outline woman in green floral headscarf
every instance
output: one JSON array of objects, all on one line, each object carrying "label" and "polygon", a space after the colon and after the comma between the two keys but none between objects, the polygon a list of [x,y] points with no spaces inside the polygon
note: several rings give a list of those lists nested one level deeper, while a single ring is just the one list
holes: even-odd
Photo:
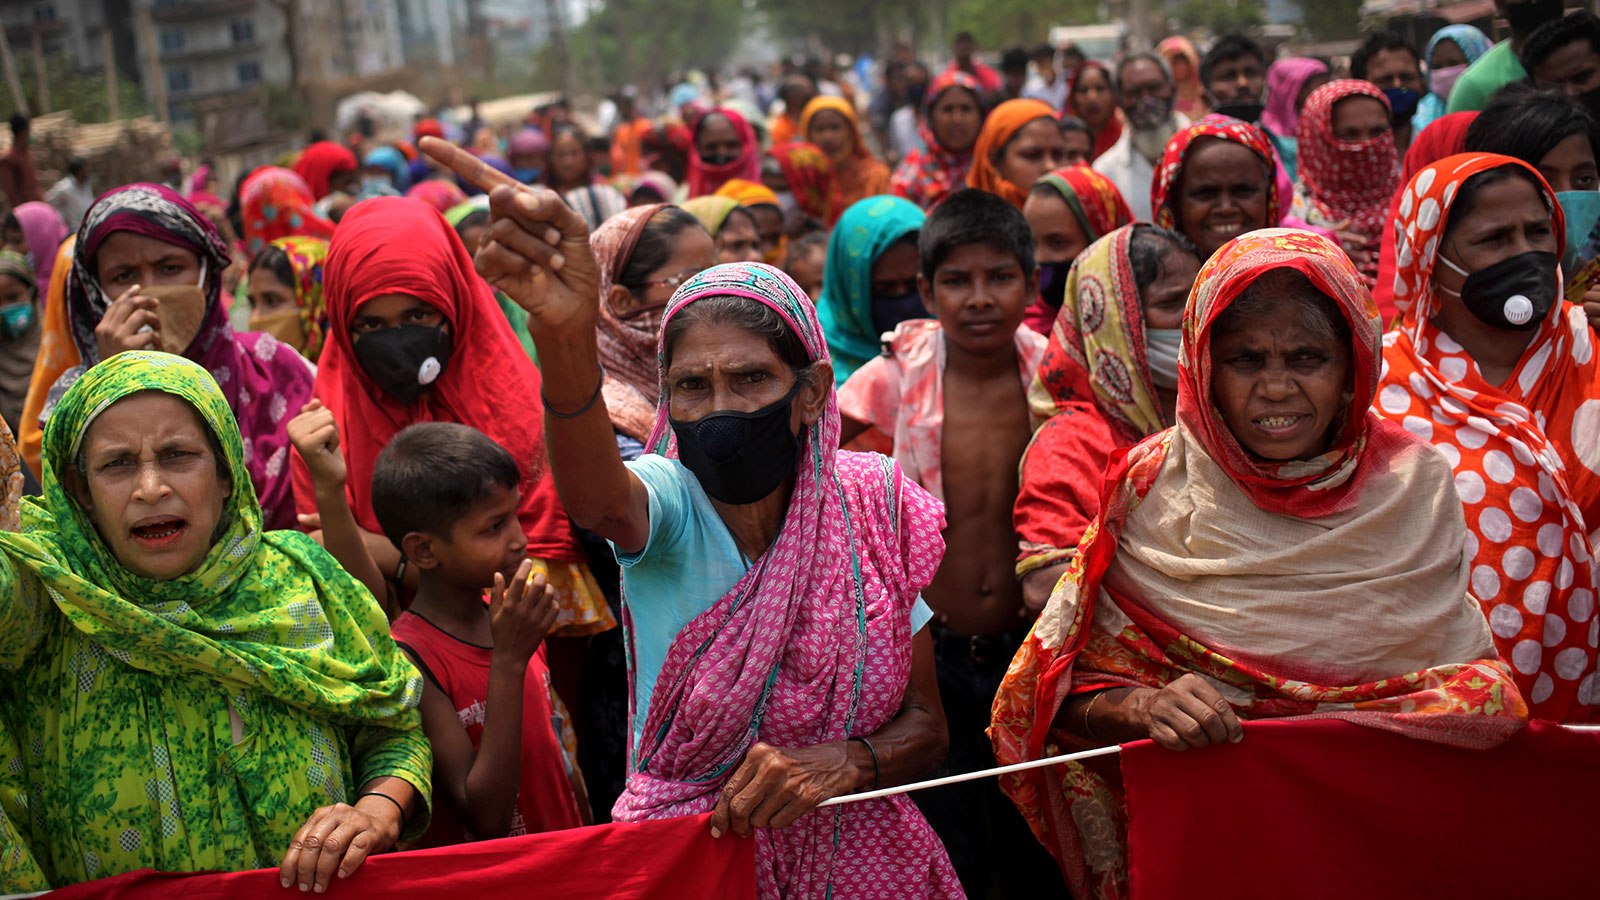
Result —
[{"label": "woman in green floral headscarf", "polygon": [[823,291],[816,304],[833,363],[836,382],[841,387],[850,374],[883,351],[881,337],[904,319],[928,317],[916,287],[916,277],[921,268],[916,244],[926,213],[905,199],[885,195],[869,197],[849,206],[833,229],[827,249]]},{"label": "woman in green floral headscarf", "polygon": [[419,722],[420,676],[389,637],[384,615],[369,593],[308,537],[295,531],[265,532],[233,415],[210,373],[179,356],[127,351],[94,366],[65,394],[44,431],[43,498],[24,502],[20,532],[0,533],[0,780],[0,805],[17,835],[0,834],[7,846],[30,847],[32,857],[0,851],[0,893],[68,884],[141,868],[183,871],[281,866],[283,883],[319,889],[426,824],[431,754]]}]

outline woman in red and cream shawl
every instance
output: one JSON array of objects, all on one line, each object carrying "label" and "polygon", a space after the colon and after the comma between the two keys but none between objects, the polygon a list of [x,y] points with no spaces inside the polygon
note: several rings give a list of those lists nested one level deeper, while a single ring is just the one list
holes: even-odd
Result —
[{"label": "woman in red and cream shawl", "polygon": [[[1101,514],[1014,661],[995,701],[991,733],[1001,765],[1146,735],[1168,746],[1241,739],[1238,718],[1333,717],[1466,747],[1490,747],[1522,726],[1527,712],[1468,588],[1468,569],[1460,546],[1466,529],[1445,461],[1421,441],[1369,412],[1379,379],[1380,330],[1376,309],[1349,260],[1331,241],[1305,232],[1269,228],[1236,238],[1212,256],[1195,283],[1184,318],[1176,426],[1151,436],[1110,465]],[[1312,457],[1273,461],[1252,455],[1226,422],[1214,387],[1236,360],[1212,360],[1213,325],[1264,274],[1290,269],[1333,302],[1349,331],[1349,389],[1328,427],[1326,450]],[[1127,895],[1126,814],[1114,765],[1070,764],[1005,776],[1002,785],[1061,864],[1076,898]],[[1180,696],[1214,698],[1201,708],[1229,725],[1182,735],[1157,714]]]}]

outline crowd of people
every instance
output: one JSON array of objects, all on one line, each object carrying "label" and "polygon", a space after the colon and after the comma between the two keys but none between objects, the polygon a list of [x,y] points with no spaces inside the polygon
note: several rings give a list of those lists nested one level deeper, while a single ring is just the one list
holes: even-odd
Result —
[{"label": "crowd of people", "polygon": [[762,897],[1127,896],[1127,811],[1115,762],[1095,759],[819,809],[842,795],[1136,740],[1183,752],[1247,739],[1250,720],[1326,716],[1456,747],[1492,748],[1532,719],[1583,724],[1600,711],[1597,527],[1600,512],[1600,17],[1549,0],[1495,0],[1509,38],[1451,25],[1419,47],[1393,32],[1373,33],[1347,61],[1276,56],[1242,33],[1088,60],[1073,47],[1008,50],[991,70],[966,34],[938,72],[899,47],[872,83],[823,66],[787,66],[772,91],[751,77],[685,79],[654,118],[632,90],[608,100],[594,135],[558,100],[509,130],[447,116],[419,120],[402,140],[322,139],[222,186],[211,165],[162,164],[159,180],[94,190],[81,162],[46,192],[19,117],[0,174],[0,739],[0,893],[47,889],[143,868],[185,872],[276,867],[285,889],[333,890],[372,854],[613,822],[709,813],[711,836],[753,836]]}]

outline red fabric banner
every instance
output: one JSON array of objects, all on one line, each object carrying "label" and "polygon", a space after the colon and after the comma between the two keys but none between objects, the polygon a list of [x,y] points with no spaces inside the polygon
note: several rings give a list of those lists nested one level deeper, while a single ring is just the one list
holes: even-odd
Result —
[{"label": "red fabric banner", "polygon": [[1249,723],[1241,744],[1174,754],[1146,741],[1124,747],[1121,760],[1130,818],[1129,855],[1133,898],[1327,898],[1375,900],[1427,897],[1474,898],[1594,896],[1596,816],[1600,808],[1600,733],[1575,732],[1537,721],[1497,749],[1481,752],[1454,749],[1343,722],[1331,721]]},{"label": "red fabric banner", "polygon": [[[334,883],[325,896],[342,900],[403,897],[487,899],[495,897],[531,896],[581,900],[744,900],[755,897],[754,840],[728,835],[716,840],[710,836],[707,815],[636,823],[605,825],[371,857],[352,878]],[[49,892],[49,900],[282,900],[303,895],[295,888],[281,888],[276,869],[234,873],[195,875],[141,871]]]}]

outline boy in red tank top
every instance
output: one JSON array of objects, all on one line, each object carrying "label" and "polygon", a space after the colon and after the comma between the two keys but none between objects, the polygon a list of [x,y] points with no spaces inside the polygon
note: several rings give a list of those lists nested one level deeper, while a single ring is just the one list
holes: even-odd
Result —
[{"label": "boy in red tank top", "polygon": [[[552,690],[542,642],[558,615],[553,593],[526,554],[526,538],[517,518],[520,472],[507,450],[472,427],[449,423],[422,423],[401,431],[377,458],[372,487],[374,511],[386,535],[418,571],[419,587],[410,608],[392,623],[392,635],[425,676],[420,713],[435,756],[432,821],[421,847],[577,827],[587,823],[587,804],[566,714]],[[320,505],[322,495],[343,497],[343,466],[329,465],[328,456],[337,456],[337,435],[326,435],[328,422],[292,422],[291,431],[308,434],[296,443],[318,483],[319,508],[328,540],[335,541],[337,513]]]}]

